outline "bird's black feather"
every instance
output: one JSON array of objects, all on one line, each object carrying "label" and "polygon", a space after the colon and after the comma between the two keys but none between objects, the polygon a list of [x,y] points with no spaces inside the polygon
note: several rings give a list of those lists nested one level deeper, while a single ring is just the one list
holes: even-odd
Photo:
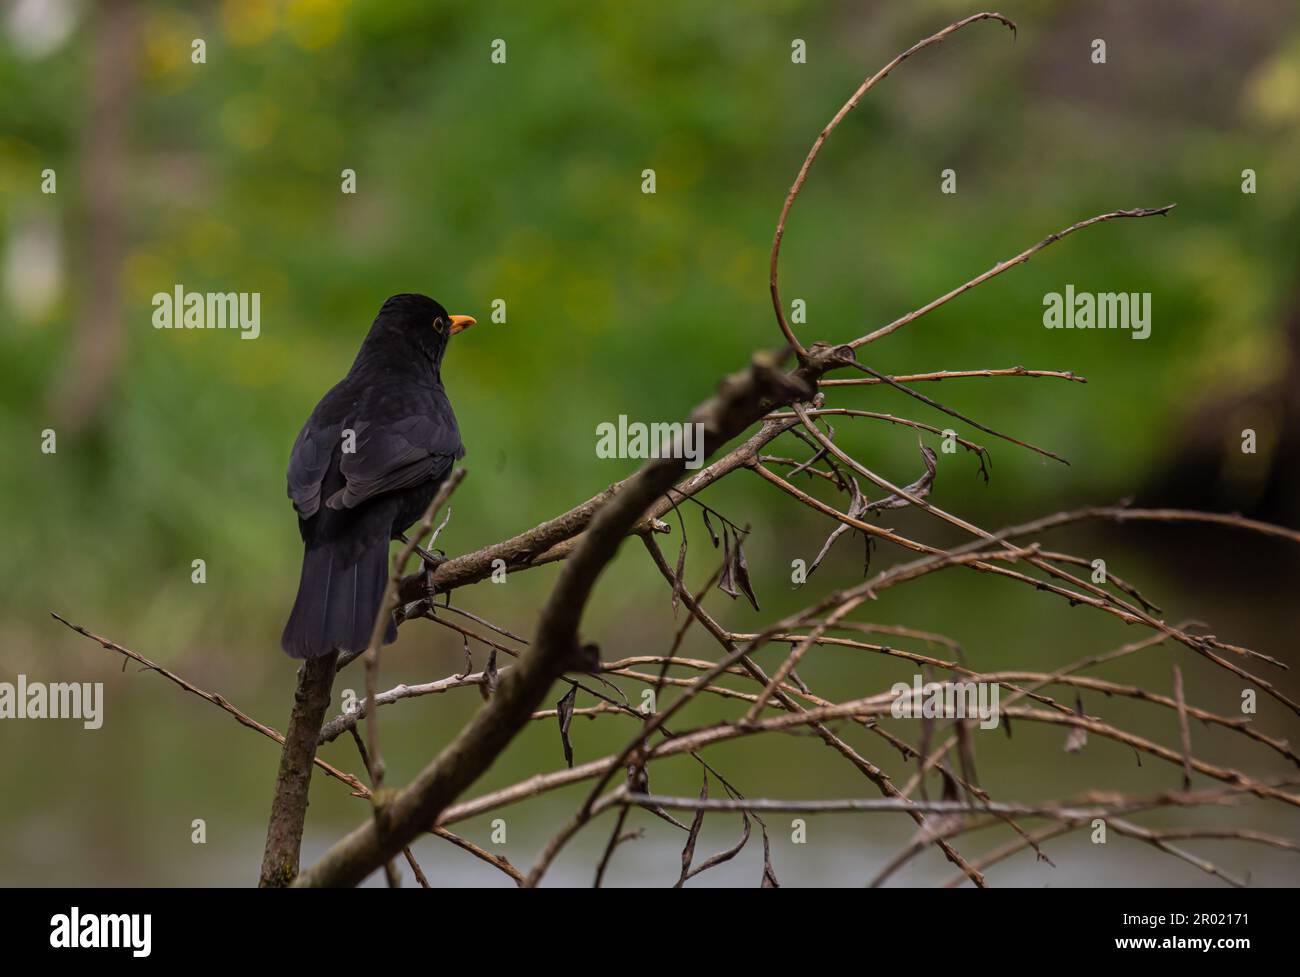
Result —
[{"label": "bird's black feather", "polygon": [[[334,650],[359,651],[365,648],[381,604],[387,576],[389,542],[421,516],[456,460],[465,454],[457,423],[441,381],[441,364],[449,333],[449,317],[441,305],[424,296],[404,295],[390,297],[376,318],[347,376],[321,399],[294,443],[287,473],[288,493],[298,514],[305,552],[297,597],[282,637],[282,648],[294,658],[318,657]],[[389,620],[384,641],[395,639],[395,628]]]}]

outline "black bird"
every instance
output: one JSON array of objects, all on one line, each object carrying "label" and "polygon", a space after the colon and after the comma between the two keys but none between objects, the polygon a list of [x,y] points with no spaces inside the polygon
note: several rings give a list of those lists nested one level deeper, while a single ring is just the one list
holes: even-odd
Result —
[{"label": "black bird", "polygon": [[[417,293],[389,297],[378,313],[347,375],[320,400],[293,445],[287,473],[288,493],[297,512],[305,550],[297,597],[281,638],[282,649],[294,658],[314,658],[338,650],[356,652],[366,649],[387,582],[389,543],[421,517],[464,449],[454,414],[442,384],[440,370],[449,337],[476,323],[470,316],[449,315],[438,302]],[[396,639],[396,625],[390,620],[384,642]]]}]

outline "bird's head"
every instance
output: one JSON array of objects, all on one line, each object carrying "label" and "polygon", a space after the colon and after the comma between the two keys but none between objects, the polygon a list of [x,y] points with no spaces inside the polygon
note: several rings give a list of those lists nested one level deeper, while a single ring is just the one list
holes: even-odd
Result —
[{"label": "bird's head", "polygon": [[[450,337],[474,325],[476,321],[472,316],[449,314],[441,304],[424,295],[405,293],[392,296],[383,305],[372,327],[371,336],[398,337],[401,345],[411,347],[428,357],[436,370],[440,365]],[[385,342],[391,344],[393,340],[385,338]]]}]

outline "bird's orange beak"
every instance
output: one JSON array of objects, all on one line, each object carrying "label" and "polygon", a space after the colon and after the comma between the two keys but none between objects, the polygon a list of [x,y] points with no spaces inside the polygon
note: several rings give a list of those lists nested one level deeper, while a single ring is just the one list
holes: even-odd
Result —
[{"label": "bird's orange beak", "polygon": [[476,320],[472,316],[458,315],[450,315],[451,322],[449,334],[454,335],[476,324]]}]

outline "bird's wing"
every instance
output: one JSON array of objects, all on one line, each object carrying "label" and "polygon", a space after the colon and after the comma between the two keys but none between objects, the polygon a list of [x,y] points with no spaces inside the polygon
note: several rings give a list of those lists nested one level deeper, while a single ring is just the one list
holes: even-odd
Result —
[{"label": "bird's wing", "polygon": [[330,496],[325,505],[333,508],[354,508],[372,497],[442,478],[464,451],[454,419],[449,410],[435,410],[401,418],[381,424],[357,425],[355,451],[341,454],[340,470],[345,480],[344,487]]},{"label": "bird's wing", "polygon": [[309,420],[298,436],[292,449],[287,475],[288,494],[301,519],[308,519],[319,510],[322,485],[334,454],[339,449],[342,424],[317,427]]}]

